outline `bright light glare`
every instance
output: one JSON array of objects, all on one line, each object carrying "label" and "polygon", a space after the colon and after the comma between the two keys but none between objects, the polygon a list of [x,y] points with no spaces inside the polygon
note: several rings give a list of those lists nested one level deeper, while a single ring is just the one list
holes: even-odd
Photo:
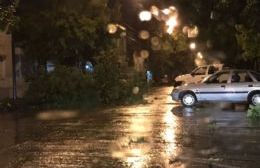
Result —
[{"label": "bright light glare", "polygon": [[78,112],[76,111],[46,111],[42,112],[39,112],[41,113],[37,114],[36,118],[39,120],[58,120],[67,119],[74,118],[78,116]]},{"label": "bright light glare", "polygon": [[151,12],[147,11],[143,11],[139,13],[139,19],[142,21],[150,21],[152,19],[152,15]]},{"label": "bright light glare", "polygon": [[177,17],[170,17],[166,22],[167,29],[167,33],[172,34],[174,30],[174,29],[177,25],[178,24],[176,18]]},{"label": "bright light glare", "polygon": [[198,51],[197,56],[199,59],[203,59],[204,58],[201,52],[199,52]]},{"label": "bright light glare", "polygon": [[159,16],[159,9],[155,6],[151,6],[150,12],[151,10],[152,15],[157,16]]},{"label": "bright light glare", "polygon": [[169,9],[173,11],[177,10],[176,9],[174,6],[170,6]]},{"label": "bright light glare", "polygon": [[169,10],[171,9],[165,8],[167,9],[163,9],[162,11],[165,15],[169,15],[171,11]]},{"label": "bright light glare", "polygon": [[194,50],[195,48],[196,50],[196,43],[194,42],[193,41],[190,45],[190,49]]},{"label": "bright light glare", "polygon": [[107,30],[109,34],[113,34],[117,32],[117,25],[110,23],[112,24],[108,24],[107,26]]},{"label": "bright light glare", "polygon": [[194,28],[189,28],[188,31],[188,38],[194,38],[198,36],[199,32],[199,30],[197,26],[192,27]]}]

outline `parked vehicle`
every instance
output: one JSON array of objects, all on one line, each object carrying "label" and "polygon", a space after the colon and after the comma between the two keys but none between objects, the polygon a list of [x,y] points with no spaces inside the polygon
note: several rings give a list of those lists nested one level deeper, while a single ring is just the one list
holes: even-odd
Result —
[{"label": "parked vehicle", "polygon": [[195,69],[189,74],[180,75],[175,78],[175,82],[174,86],[179,86],[185,84],[195,83],[199,83],[201,81],[206,77],[220,70],[222,70],[223,66],[223,64],[213,64],[209,65],[201,66]]},{"label": "parked vehicle", "polygon": [[204,79],[201,83],[195,84],[187,84],[174,88],[171,94],[173,100],[177,101],[181,101],[182,105],[188,107],[192,107],[198,102],[208,101],[235,102],[247,102],[253,105],[260,104],[260,74],[254,71],[244,70],[239,70],[233,69],[235,70],[224,70],[214,73],[216,74],[211,75]]}]

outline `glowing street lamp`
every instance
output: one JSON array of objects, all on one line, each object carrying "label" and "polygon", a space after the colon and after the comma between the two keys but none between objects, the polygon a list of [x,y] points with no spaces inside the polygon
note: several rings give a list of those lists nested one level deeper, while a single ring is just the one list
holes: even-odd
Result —
[{"label": "glowing street lamp", "polygon": [[174,30],[174,29],[178,24],[176,17],[170,17],[166,22],[167,29],[167,33],[170,34],[172,34]]},{"label": "glowing street lamp", "polygon": [[152,19],[152,15],[150,11],[141,11],[139,14],[139,19],[142,21],[150,21]]},{"label": "glowing street lamp", "polygon": [[115,34],[117,31],[117,26],[116,25],[111,23],[112,24],[108,24],[107,26],[107,30],[109,34]]},{"label": "glowing street lamp", "polygon": [[163,14],[168,15],[171,13],[171,10],[167,8],[166,8],[162,10]]},{"label": "glowing street lamp", "polygon": [[119,24],[118,24],[111,23],[107,25],[107,30],[109,34],[115,34],[119,28],[120,29],[123,31],[126,31],[126,28],[123,26]]},{"label": "glowing street lamp", "polygon": [[189,46],[191,50],[195,50],[196,48],[196,44],[197,43],[193,42],[189,44],[191,45]]}]

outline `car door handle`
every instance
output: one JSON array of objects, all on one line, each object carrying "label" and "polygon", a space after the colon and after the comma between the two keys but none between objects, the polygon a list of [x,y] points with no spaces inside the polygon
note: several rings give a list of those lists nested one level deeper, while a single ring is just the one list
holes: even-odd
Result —
[{"label": "car door handle", "polygon": [[253,85],[248,85],[248,87],[253,87]]},{"label": "car door handle", "polygon": [[221,87],[225,88],[225,85],[221,85]]}]

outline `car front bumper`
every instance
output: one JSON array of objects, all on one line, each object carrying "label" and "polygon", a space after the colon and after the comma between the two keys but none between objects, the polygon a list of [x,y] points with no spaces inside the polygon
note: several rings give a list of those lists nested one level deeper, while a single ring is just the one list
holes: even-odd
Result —
[{"label": "car front bumper", "polygon": [[179,101],[179,96],[180,92],[177,90],[173,90],[171,94],[172,100],[177,101]]}]

